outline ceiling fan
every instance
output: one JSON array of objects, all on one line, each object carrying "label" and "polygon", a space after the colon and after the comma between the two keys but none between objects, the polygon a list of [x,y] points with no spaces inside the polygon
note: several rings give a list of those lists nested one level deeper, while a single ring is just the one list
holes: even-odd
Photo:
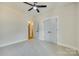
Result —
[{"label": "ceiling fan", "polygon": [[33,9],[37,11],[39,13],[40,12],[38,8],[44,8],[48,6],[46,5],[37,5],[37,2],[34,2],[34,4],[31,4],[27,2],[24,2],[24,3],[29,5],[32,6],[30,9],[27,10],[30,11]]}]

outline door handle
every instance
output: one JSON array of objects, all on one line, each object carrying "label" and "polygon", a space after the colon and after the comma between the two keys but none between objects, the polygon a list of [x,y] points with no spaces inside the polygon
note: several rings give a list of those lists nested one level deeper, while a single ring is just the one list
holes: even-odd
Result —
[{"label": "door handle", "polygon": [[48,31],[48,33],[53,33],[50,31]]}]

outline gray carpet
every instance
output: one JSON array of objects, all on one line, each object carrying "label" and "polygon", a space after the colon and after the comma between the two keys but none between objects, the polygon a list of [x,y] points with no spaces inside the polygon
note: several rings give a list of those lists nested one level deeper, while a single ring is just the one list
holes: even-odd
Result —
[{"label": "gray carpet", "polygon": [[57,45],[52,43],[47,42],[38,40],[34,41],[27,41],[15,44],[4,47],[0,48],[0,56],[51,56],[56,55],[57,49]]}]

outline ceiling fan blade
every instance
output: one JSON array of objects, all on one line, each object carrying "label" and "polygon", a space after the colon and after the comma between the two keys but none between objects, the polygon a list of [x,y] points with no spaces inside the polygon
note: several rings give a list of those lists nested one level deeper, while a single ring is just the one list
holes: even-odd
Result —
[{"label": "ceiling fan blade", "polygon": [[44,7],[47,7],[47,5],[35,5],[39,8]]},{"label": "ceiling fan blade", "polygon": [[29,11],[30,11],[34,8],[33,7],[28,10]]},{"label": "ceiling fan blade", "polygon": [[29,5],[32,6],[33,6],[33,5],[27,2],[24,2],[24,3]]},{"label": "ceiling fan blade", "polygon": [[39,13],[40,12],[39,9],[37,9],[35,10]]}]

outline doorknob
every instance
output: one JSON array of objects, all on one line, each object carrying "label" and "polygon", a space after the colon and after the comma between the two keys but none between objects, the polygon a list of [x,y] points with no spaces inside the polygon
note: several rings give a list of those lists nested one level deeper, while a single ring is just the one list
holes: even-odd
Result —
[{"label": "doorknob", "polygon": [[53,33],[50,31],[48,31],[48,33]]}]

